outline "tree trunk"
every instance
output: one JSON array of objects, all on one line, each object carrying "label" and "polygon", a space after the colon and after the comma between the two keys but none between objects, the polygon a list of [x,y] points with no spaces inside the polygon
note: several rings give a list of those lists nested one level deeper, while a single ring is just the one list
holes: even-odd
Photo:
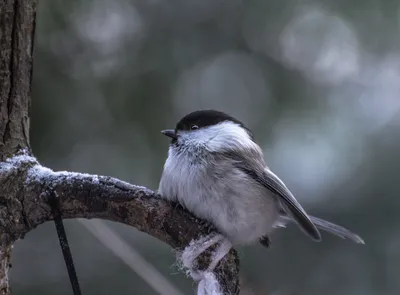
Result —
[{"label": "tree trunk", "polygon": [[[30,95],[32,71],[33,51],[36,5],[36,1],[1,0],[0,5],[0,120],[0,161],[4,161],[8,157],[12,156],[19,150],[23,148],[29,148],[29,121]],[[10,294],[10,290],[7,273],[9,269],[12,241],[8,234],[1,232],[0,237],[0,257],[1,261],[0,276],[0,294]],[[8,218],[7,210],[0,210],[0,219]],[[0,198],[0,204],[2,204],[1,196]]]},{"label": "tree trunk", "polygon": [[32,73],[33,51],[36,5],[36,1],[0,0],[0,27],[1,31],[0,38],[1,57],[0,64],[0,161],[14,154],[22,148],[29,148],[29,124],[30,94]]}]

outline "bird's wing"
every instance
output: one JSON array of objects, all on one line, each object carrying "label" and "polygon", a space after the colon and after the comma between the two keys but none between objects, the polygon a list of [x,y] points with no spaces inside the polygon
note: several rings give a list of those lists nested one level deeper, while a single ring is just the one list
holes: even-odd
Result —
[{"label": "bird's wing", "polygon": [[264,169],[264,172],[259,177],[256,181],[257,181],[269,189],[281,198],[283,207],[285,207],[287,214],[291,215],[296,222],[300,227],[306,233],[312,238],[317,241],[321,240],[321,236],[317,228],[311,220],[305,211],[290,191],[285,185],[273,172],[268,169]]},{"label": "bird's wing", "polygon": [[[235,167],[241,170],[261,185],[267,188],[277,196],[279,197],[280,203],[287,214],[290,215],[303,231],[310,236],[314,241],[321,241],[321,236],[318,230],[305,211],[295,198],[288,188],[286,186],[274,173],[264,166],[264,161],[253,157],[245,157],[246,153],[241,153],[233,151],[225,152],[223,156],[230,158],[233,162]],[[254,152],[251,156],[255,156]]]}]

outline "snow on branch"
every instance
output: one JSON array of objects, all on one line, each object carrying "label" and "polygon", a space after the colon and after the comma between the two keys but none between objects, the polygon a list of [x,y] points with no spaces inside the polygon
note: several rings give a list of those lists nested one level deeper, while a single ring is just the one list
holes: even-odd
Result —
[{"label": "snow on branch", "polygon": [[[207,235],[214,231],[212,227],[201,221],[179,206],[169,203],[162,199],[153,191],[144,187],[133,185],[115,178],[110,177],[71,172],[55,172],[48,168],[41,166],[36,159],[26,150],[0,164],[0,246],[4,248],[11,245],[40,224],[53,219],[52,212],[49,201],[54,197],[58,198],[63,218],[98,218],[126,224],[134,227],[138,230],[147,233],[168,244],[178,251],[182,251],[192,241]],[[215,270],[215,277],[221,287],[224,294],[239,294],[238,269],[238,259],[235,251],[231,250],[230,254],[225,257]],[[198,269],[203,270],[209,265],[210,249],[198,258]],[[0,281],[2,272],[7,273],[7,270],[0,270]]]}]

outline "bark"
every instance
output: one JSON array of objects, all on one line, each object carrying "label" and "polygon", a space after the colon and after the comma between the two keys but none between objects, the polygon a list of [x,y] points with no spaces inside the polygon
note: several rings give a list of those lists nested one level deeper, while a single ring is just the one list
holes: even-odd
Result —
[{"label": "bark", "polygon": [[32,61],[35,21],[36,1],[10,0],[0,0],[0,78],[0,160],[4,161],[5,158],[15,154],[20,148],[29,146],[29,124],[30,94],[32,70]]},{"label": "bark", "polygon": [[[30,93],[32,70],[32,61],[35,21],[36,1],[0,0],[0,161],[4,161],[8,157],[14,154],[20,149],[25,147],[29,147],[29,125]],[[0,294],[10,294],[8,278],[8,271],[10,263],[12,242],[11,244],[6,234],[0,231]],[[1,191],[2,183],[0,189],[0,226],[3,226],[9,222],[7,214],[9,203],[3,201],[4,195]],[[12,206],[15,202],[10,203]]]},{"label": "bark", "polygon": [[[192,240],[212,232],[213,228],[196,218],[180,207],[160,199],[155,192],[143,187],[132,185],[111,177],[65,172],[54,172],[40,165],[31,154],[29,143],[29,120],[33,46],[35,22],[36,0],[0,0],[0,153],[0,295],[11,294],[8,277],[13,243],[40,224],[53,219],[50,204],[56,199],[59,203],[63,218],[99,218],[127,224],[151,235],[179,250],[183,249]],[[238,279],[239,263],[236,252],[232,250],[221,262],[215,272],[225,294],[239,294],[239,283]],[[198,259],[198,269],[205,269],[209,261],[210,253],[207,252]]]}]

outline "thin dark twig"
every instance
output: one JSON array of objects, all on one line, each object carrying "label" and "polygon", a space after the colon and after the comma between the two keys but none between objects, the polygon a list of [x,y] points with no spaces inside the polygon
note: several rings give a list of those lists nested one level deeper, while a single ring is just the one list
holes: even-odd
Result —
[{"label": "thin dark twig", "polygon": [[61,214],[59,201],[57,195],[53,192],[51,192],[50,204],[54,218],[54,221],[59,240],[64,259],[68,273],[73,292],[74,295],[81,295],[81,292],[79,282],[71,253],[69,244],[63,222],[62,218],[62,214]]}]

